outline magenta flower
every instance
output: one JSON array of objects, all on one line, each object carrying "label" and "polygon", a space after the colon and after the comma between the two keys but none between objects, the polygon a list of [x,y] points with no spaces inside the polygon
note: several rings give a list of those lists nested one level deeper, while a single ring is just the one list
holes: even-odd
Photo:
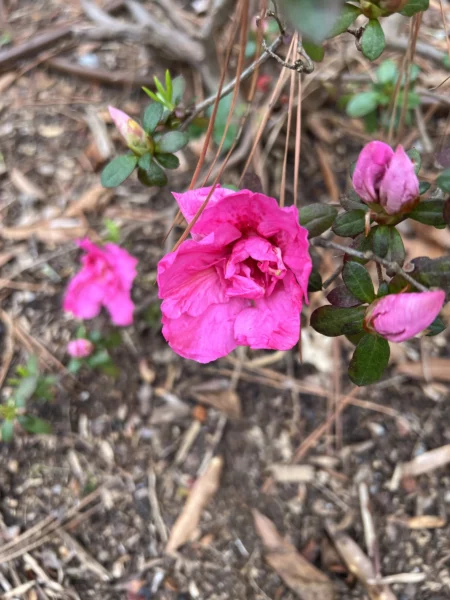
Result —
[{"label": "magenta flower", "polygon": [[143,154],[151,150],[152,146],[151,142],[144,130],[138,123],[122,111],[109,105],[108,108],[111,118],[126,144],[130,149],[138,154]]},{"label": "magenta flower", "polygon": [[76,242],[86,253],[81,260],[83,267],[70,281],[63,303],[64,310],[72,313],[79,319],[90,319],[98,315],[103,305],[108,310],[115,325],[126,326],[132,324],[134,305],[130,296],[132,284],[136,274],[137,259],[115,244],[109,243],[100,248],[88,239],[83,239]]},{"label": "magenta flower", "polygon": [[441,290],[427,292],[391,294],[380,299],[371,304],[365,318],[365,326],[368,330],[373,331],[393,342],[400,342],[410,339],[425,329],[432,323],[439,313],[445,300],[445,293]]},{"label": "magenta flower", "polygon": [[[245,189],[237,192],[218,187],[214,192],[209,203],[192,229],[192,239],[185,240],[176,251],[168,254],[158,263],[159,296],[163,299],[162,310],[163,334],[172,349],[183,357],[206,363],[226,355],[240,344],[256,349],[290,349],[298,342],[300,331],[300,315],[303,299],[307,297],[308,281],[312,266],[308,250],[307,230],[298,224],[298,210],[294,207],[280,208],[275,199]],[[205,199],[211,188],[204,188],[174,195],[184,216],[189,223]]]},{"label": "magenta flower", "polygon": [[415,173],[413,163],[405,152],[402,146],[398,146],[395,153],[390,146],[382,142],[375,141],[365,145],[358,158],[353,175],[353,185],[356,192],[366,203],[380,203],[387,214],[392,215],[407,212],[413,208],[419,199],[419,182]]},{"label": "magenta flower", "polygon": [[94,347],[91,341],[83,338],[78,338],[80,339],[73,340],[68,343],[67,350],[68,354],[74,358],[84,358],[88,356],[92,353]]}]

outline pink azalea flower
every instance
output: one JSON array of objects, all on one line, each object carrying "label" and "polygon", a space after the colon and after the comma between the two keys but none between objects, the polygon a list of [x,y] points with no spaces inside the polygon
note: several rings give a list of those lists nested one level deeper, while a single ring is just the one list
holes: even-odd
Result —
[{"label": "pink azalea flower", "polygon": [[[183,357],[206,363],[226,355],[240,344],[256,349],[290,349],[298,342],[300,331],[300,315],[303,299],[307,299],[307,287],[312,265],[308,250],[307,230],[299,225],[296,207],[280,208],[275,199],[245,189],[237,192],[218,187],[214,192],[209,203],[192,229],[192,239],[185,240],[176,251],[168,254],[158,263],[158,276],[159,294],[162,299],[163,334],[172,349]],[[204,188],[174,195],[186,220],[190,222],[206,198],[210,188]]]},{"label": "pink azalea flower", "polygon": [[445,293],[441,290],[427,292],[391,294],[375,301],[369,308],[365,318],[365,327],[379,334],[391,342],[400,342],[410,339],[425,329],[432,323],[439,313],[445,300]]},{"label": "pink azalea flower", "polygon": [[366,203],[379,203],[389,215],[399,214],[411,210],[419,200],[419,182],[415,173],[413,163],[405,152],[402,146],[398,146],[395,152],[386,143],[375,141],[365,145],[358,158],[353,175],[353,185],[356,192]]},{"label": "pink azalea flower", "polygon": [[132,284],[136,274],[137,259],[115,244],[109,243],[100,248],[88,239],[83,239],[76,242],[86,253],[81,260],[83,267],[70,281],[63,303],[64,310],[72,313],[79,319],[90,319],[98,315],[103,305],[108,310],[115,325],[126,326],[132,324],[134,305],[130,296]]},{"label": "pink azalea flower", "polygon": [[119,109],[109,106],[108,109],[112,120],[125,142],[127,147],[139,154],[143,154],[147,152],[151,149],[151,143],[149,138],[142,127],[128,115]]},{"label": "pink azalea flower", "polygon": [[83,338],[78,338],[80,339],[73,340],[69,342],[67,348],[68,354],[74,358],[84,358],[90,355],[94,348],[92,342],[88,340]]}]

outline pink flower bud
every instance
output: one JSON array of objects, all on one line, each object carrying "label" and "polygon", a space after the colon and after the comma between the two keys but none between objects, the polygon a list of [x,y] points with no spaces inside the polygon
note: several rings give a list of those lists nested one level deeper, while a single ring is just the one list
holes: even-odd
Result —
[{"label": "pink flower bud", "polygon": [[93,343],[86,339],[81,338],[72,341],[68,343],[67,350],[70,356],[74,358],[85,358],[91,354],[94,348]]},{"label": "pink flower bud", "polygon": [[144,130],[138,123],[122,111],[116,108],[109,106],[108,108],[111,118],[126,144],[128,148],[139,154],[143,154],[147,152],[151,149],[151,142]]},{"label": "pink flower bud", "polygon": [[367,330],[377,333],[392,342],[400,342],[410,339],[425,329],[434,321],[441,309],[445,300],[445,293],[441,290],[426,292],[391,294],[373,302],[370,306],[366,314],[364,325]]},{"label": "pink flower bud", "polygon": [[402,146],[398,146],[395,152],[386,144],[375,140],[364,147],[358,158],[353,176],[353,185],[356,192],[366,203],[380,203],[388,215],[400,214],[411,210],[419,200],[419,182],[415,173],[413,163],[405,152]]}]

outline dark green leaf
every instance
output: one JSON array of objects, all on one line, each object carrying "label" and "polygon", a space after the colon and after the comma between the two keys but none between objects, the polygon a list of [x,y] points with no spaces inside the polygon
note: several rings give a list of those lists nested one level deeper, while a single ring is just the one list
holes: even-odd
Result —
[{"label": "dark green leaf", "polygon": [[440,317],[436,317],[436,318],[429,326],[426,331],[426,335],[430,337],[437,335],[446,329],[446,325],[444,322]]},{"label": "dark green leaf", "polygon": [[30,415],[24,415],[17,418],[20,424],[27,432],[37,434],[48,434],[52,432],[52,428],[50,424],[46,421],[37,417]]},{"label": "dark green leaf", "polygon": [[315,62],[322,62],[324,57],[325,53],[324,47],[316,44],[308,40],[303,40],[303,48],[310,58]]},{"label": "dark green leaf", "polygon": [[185,80],[183,76],[178,76],[172,80],[172,101],[175,106],[179,104],[182,100],[185,92],[186,84]]},{"label": "dark green leaf", "polygon": [[362,338],[363,337],[367,334],[366,333],[364,330],[358,333],[359,334],[347,335],[345,336],[352,344],[356,346]]},{"label": "dark green leaf", "polygon": [[408,150],[406,154],[408,155],[414,165],[414,168],[416,175],[419,173],[421,166],[421,156],[419,152],[414,148]]},{"label": "dark green leaf", "polygon": [[369,303],[373,301],[375,297],[375,293],[372,280],[368,272],[364,266],[354,261],[349,261],[345,263],[342,275],[343,280],[346,286],[353,296],[354,296],[363,303]]},{"label": "dark green leaf", "polygon": [[390,350],[388,341],[381,337],[367,334],[362,337],[357,346],[354,353],[349,366],[348,373],[350,378],[355,385],[362,386],[372,384],[379,380],[388,364],[390,354]]},{"label": "dark green leaf", "polygon": [[405,259],[405,250],[402,238],[401,236],[395,227],[386,225],[380,225],[374,228],[374,232],[372,236],[372,249],[376,255],[389,261],[394,262],[402,266]]},{"label": "dark green leaf", "polygon": [[178,169],[180,162],[177,156],[173,154],[168,154],[159,153],[155,155],[155,158],[161,166],[167,169]]},{"label": "dark green leaf", "polygon": [[383,281],[379,286],[377,293],[377,298],[380,298],[385,296],[389,294],[389,286],[387,282]]},{"label": "dark green leaf", "polygon": [[9,442],[13,439],[14,433],[14,421],[12,420],[4,420],[1,426],[1,441],[5,442]]},{"label": "dark green leaf", "polygon": [[385,47],[385,38],[383,30],[378,20],[376,19],[370,19],[366,26],[361,39],[361,48],[363,55],[371,61],[376,60],[382,53]]},{"label": "dark green leaf", "polygon": [[378,114],[376,109],[363,117],[364,123],[365,128],[368,133],[374,133],[378,128]]},{"label": "dark green leaf", "polygon": [[140,168],[138,170],[138,178],[141,183],[146,186],[151,187],[155,186],[158,187],[164,187],[167,183],[167,177],[164,171],[153,161],[149,169],[145,170]]},{"label": "dark green leaf", "polygon": [[443,218],[446,224],[449,225],[450,225],[450,197],[446,199],[444,203],[443,214]]},{"label": "dark green leaf", "polygon": [[115,158],[109,163],[106,166],[102,172],[101,177],[101,183],[106,188],[113,188],[118,186],[124,182],[132,173],[136,166],[138,158],[133,155],[123,155]]},{"label": "dark green leaf", "polygon": [[111,357],[106,349],[102,349],[97,352],[89,357],[86,362],[91,368],[95,368],[107,364],[111,363]]},{"label": "dark green leaf", "polygon": [[353,5],[345,4],[337,20],[336,20],[332,29],[327,36],[327,38],[332,38],[345,32],[361,13],[360,9]]},{"label": "dark green leaf", "polygon": [[437,179],[437,184],[439,188],[448,193],[450,193],[450,169],[445,169]]},{"label": "dark green leaf", "polygon": [[427,225],[431,225],[437,227],[447,225],[443,215],[445,200],[425,200],[416,205],[416,206],[407,216],[412,219]]},{"label": "dark green leaf", "polygon": [[403,9],[400,11],[402,15],[410,17],[420,12],[425,11],[429,8],[429,0],[409,0]]},{"label": "dark green leaf", "polygon": [[319,43],[323,41],[331,31],[339,17],[343,3],[341,0],[282,0],[280,4],[283,11],[287,18],[297,30],[306,35],[315,43]]},{"label": "dark green leaf", "polygon": [[390,84],[394,84],[397,80],[398,74],[398,70],[397,66],[395,62],[391,60],[384,60],[379,66],[376,71],[376,76],[378,83],[383,85]]},{"label": "dark green leaf", "polygon": [[325,336],[332,337],[343,335],[350,335],[358,333],[363,329],[363,321],[366,310],[366,307],[341,308],[327,305],[319,308],[314,311],[311,316],[311,326],[318,332]]},{"label": "dark green leaf", "polygon": [[[349,247],[360,252],[372,251],[372,238],[374,230],[373,227],[370,231],[369,236],[365,237],[365,232],[357,236],[351,243]],[[347,254],[343,257],[345,262],[350,261],[357,262],[361,264],[365,264],[369,261],[366,259],[358,258]]]},{"label": "dark green leaf", "polygon": [[157,145],[156,149],[157,153],[172,153],[177,151],[183,148],[189,142],[189,137],[187,133],[179,131],[170,131],[162,136]]},{"label": "dark green leaf", "polygon": [[337,208],[324,204],[311,204],[300,209],[300,224],[307,229],[309,233],[309,238],[310,238],[320,235],[331,227],[337,215]]},{"label": "dark green leaf", "polygon": [[354,190],[350,190],[345,196],[341,196],[340,201],[341,205],[346,211],[355,210],[362,210],[366,213],[370,208],[362,202],[361,198],[358,196]]},{"label": "dark green leaf", "polygon": [[410,275],[418,281],[427,287],[435,287],[440,288],[448,292],[450,291],[450,256],[445,256],[435,259],[431,259],[427,257],[419,257],[412,260],[411,263],[415,266],[414,271]]},{"label": "dark green leaf", "polygon": [[429,182],[423,181],[419,183],[419,193],[420,195],[424,194],[430,189],[431,185]]},{"label": "dark green leaf", "polygon": [[335,234],[344,237],[352,237],[361,233],[365,230],[365,210],[352,210],[351,211],[338,215],[335,220],[332,226],[332,229]]},{"label": "dark green leaf", "polygon": [[322,278],[319,272],[314,268],[313,268],[309,278],[308,285],[308,293],[311,293],[319,291],[322,289]]},{"label": "dark green leaf", "polygon": [[345,285],[341,284],[336,287],[327,295],[327,299],[332,305],[344,308],[349,308],[360,305],[361,301],[356,298],[351,293]]},{"label": "dark green leaf", "polygon": [[346,110],[347,114],[351,117],[356,118],[362,117],[372,112],[377,108],[379,95],[376,91],[367,91],[355,95],[351,99],[347,105]]},{"label": "dark green leaf", "polygon": [[161,120],[162,116],[164,110],[162,105],[158,103],[151,103],[146,109],[144,113],[143,122],[143,127],[146,132],[152,134]]}]

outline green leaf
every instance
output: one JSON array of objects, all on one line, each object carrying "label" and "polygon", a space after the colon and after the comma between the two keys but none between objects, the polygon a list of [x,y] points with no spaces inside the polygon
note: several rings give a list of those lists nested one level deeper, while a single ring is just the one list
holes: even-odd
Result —
[{"label": "green leaf", "polygon": [[14,394],[15,403],[18,408],[23,408],[26,406],[27,402],[33,395],[35,391],[38,384],[38,375],[34,375],[22,379]]},{"label": "green leaf", "polygon": [[378,117],[377,110],[374,110],[368,114],[363,117],[364,123],[365,128],[368,133],[374,133],[378,128]]},{"label": "green leaf", "polygon": [[116,157],[109,163],[106,166],[102,172],[101,177],[101,184],[106,188],[113,188],[118,186],[124,182],[132,173],[136,166],[138,159],[136,156],[129,154]]},{"label": "green leaf", "polygon": [[354,261],[348,261],[344,266],[342,277],[345,284],[350,292],[359,300],[364,303],[371,303],[375,298],[375,293],[372,280],[368,272],[364,266]]},{"label": "green leaf", "polygon": [[358,209],[356,210],[352,210],[348,212],[339,214],[336,218],[332,226],[332,229],[335,234],[344,237],[352,237],[364,231],[365,229],[365,211]]},{"label": "green leaf", "polygon": [[325,54],[325,50],[323,46],[314,43],[308,40],[303,40],[303,48],[311,59],[315,62],[322,62]]},{"label": "green leaf", "polygon": [[50,424],[46,421],[37,417],[30,415],[25,415],[17,417],[20,424],[27,432],[35,434],[49,434],[52,432],[52,428]]},{"label": "green leaf", "polygon": [[154,82],[158,93],[161,97],[162,99],[167,100],[169,99],[167,95],[163,85],[162,84],[159,80],[157,76],[154,76]]},{"label": "green leaf", "polygon": [[419,152],[414,148],[408,150],[406,154],[407,154],[414,166],[414,168],[416,175],[419,173],[421,166],[421,156]]},{"label": "green leaf", "polygon": [[443,218],[446,224],[449,225],[450,225],[450,197],[449,197],[445,200],[444,204],[443,213]]},{"label": "green leaf", "polygon": [[372,238],[372,247],[373,251],[376,255],[389,261],[394,262],[402,266],[405,259],[405,250],[402,238],[401,236],[395,227],[386,225],[380,225],[374,228],[374,232]]},{"label": "green leaf", "polygon": [[334,288],[326,297],[328,301],[331,305],[345,308],[349,308],[360,305],[361,301],[354,297],[349,290],[346,285],[341,284]]},{"label": "green leaf", "polygon": [[153,133],[157,126],[161,120],[164,109],[160,103],[151,103],[146,109],[144,113],[143,122],[143,127],[145,131],[149,134]]},{"label": "green leaf", "polygon": [[300,209],[300,224],[307,229],[309,233],[309,238],[310,238],[320,235],[331,227],[337,215],[337,208],[324,204],[311,204]]},{"label": "green leaf", "polygon": [[314,42],[319,44],[329,35],[338,19],[341,12],[341,8],[343,4],[342,0],[282,0],[280,4],[285,15],[295,28]]},{"label": "green leaf", "polygon": [[[349,247],[353,249],[363,253],[372,250],[372,239],[374,228],[370,230],[369,236],[365,237],[365,233],[362,233],[353,239]],[[361,264],[366,264],[368,261],[368,259],[358,258],[347,254],[343,257],[345,262],[350,261],[357,262]]]},{"label": "green leaf", "polygon": [[172,77],[171,79],[170,71],[167,69],[165,73],[165,79],[167,94],[167,98],[172,101],[173,92]]},{"label": "green leaf", "polygon": [[174,105],[177,106],[182,100],[185,92],[186,84],[185,80],[183,76],[178,76],[172,80],[172,89],[173,87],[172,95],[172,100]]},{"label": "green leaf", "polygon": [[159,103],[160,103],[160,100],[156,94],[152,91],[147,88],[148,87],[143,86],[142,89],[154,102]]},{"label": "green leaf", "polygon": [[384,60],[379,66],[376,71],[376,77],[378,82],[382,85],[390,84],[394,84],[397,80],[398,74],[398,70],[397,66],[395,62],[391,60]]},{"label": "green leaf", "polygon": [[343,335],[352,335],[360,332],[363,328],[363,320],[367,307],[361,307],[343,308],[325,305],[315,310],[312,314],[310,324],[317,332],[329,337],[333,337]]},{"label": "green leaf", "polygon": [[376,19],[370,19],[366,26],[361,38],[361,48],[363,55],[371,61],[376,60],[382,53],[385,47],[385,38],[383,30],[378,20]]},{"label": "green leaf", "polygon": [[441,227],[447,225],[443,215],[445,200],[425,200],[416,205],[416,206],[407,216],[412,219],[421,223],[437,227]]},{"label": "green leaf", "polygon": [[353,5],[349,4],[345,4],[338,18],[335,22],[330,32],[328,33],[327,38],[332,38],[345,32],[361,13],[360,9]]},{"label": "green leaf", "polygon": [[357,345],[349,366],[348,373],[350,378],[355,385],[362,386],[372,384],[379,380],[388,364],[390,353],[389,342],[380,336],[374,336],[370,334],[365,334],[361,339]]},{"label": "green leaf", "polygon": [[419,195],[423,195],[424,194],[430,189],[431,185],[429,182],[423,181],[419,183]]},{"label": "green leaf", "polygon": [[[231,107],[232,99],[232,95],[227,95],[221,99],[219,103],[213,130],[213,139],[216,144],[219,145],[224,132],[229,112]],[[238,125],[235,118],[237,110],[231,122],[226,135],[222,150],[225,151],[229,150],[233,144],[238,132]],[[213,111],[213,106],[208,111],[208,115],[211,116]]]},{"label": "green leaf", "polygon": [[176,169],[180,166],[180,161],[176,155],[168,153],[164,154],[165,153],[159,153],[155,155],[155,158],[161,166],[167,169]]},{"label": "green leaf", "polygon": [[69,372],[75,374],[79,371],[83,363],[80,359],[72,358],[71,359],[66,367]]},{"label": "green leaf", "polygon": [[437,184],[439,188],[448,193],[450,193],[450,169],[445,169],[437,179]]},{"label": "green leaf", "polygon": [[12,420],[4,420],[1,426],[1,441],[5,442],[9,442],[13,439],[14,433],[14,421]]},{"label": "green leaf", "polygon": [[435,319],[429,326],[426,330],[426,335],[430,337],[437,335],[446,329],[446,325],[444,322],[440,317],[436,317]]},{"label": "green leaf", "polygon": [[409,274],[415,279],[427,287],[435,287],[440,288],[448,292],[450,291],[450,256],[445,256],[435,259],[431,259],[427,257],[420,257],[414,258],[411,262],[414,266],[414,271]]},{"label": "green leaf", "polygon": [[411,17],[419,12],[426,11],[429,7],[429,0],[409,0],[404,7],[400,13],[405,16]]},{"label": "green leaf", "polygon": [[106,349],[102,349],[89,357],[86,362],[91,368],[95,368],[107,364],[111,363],[111,357]]},{"label": "green leaf", "polygon": [[[103,222],[104,227],[105,227],[107,232],[104,238],[105,241],[112,242],[118,244],[120,241],[120,228],[118,224],[114,221],[110,219],[105,219]],[[82,335],[76,337],[86,337]]]},{"label": "green leaf", "polygon": [[138,178],[141,183],[149,187],[164,187],[167,183],[167,178],[166,174],[161,167],[157,165],[155,161],[151,161],[147,169],[142,168],[138,168]]},{"label": "green leaf", "polygon": [[353,189],[350,189],[346,195],[340,197],[340,202],[342,206],[346,211],[355,210],[362,210],[365,212],[369,211],[369,207],[363,203],[361,199],[356,193]]},{"label": "green leaf", "polygon": [[162,136],[156,145],[156,149],[157,153],[172,153],[177,151],[181,149],[186,146],[189,141],[189,137],[187,133],[179,131],[170,131]]},{"label": "green leaf", "polygon": [[377,108],[378,104],[378,100],[379,94],[375,91],[370,91],[357,94],[353,96],[347,105],[346,111],[349,116],[353,118],[357,118],[365,116],[372,112]]},{"label": "green leaf", "polygon": [[314,268],[313,268],[309,278],[308,285],[308,293],[312,293],[314,292],[321,291],[322,287],[322,278],[319,272]]},{"label": "green leaf", "polygon": [[389,294],[389,286],[387,282],[383,281],[379,286],[377,293],[377,298],[380,298],[385,296]]}]

